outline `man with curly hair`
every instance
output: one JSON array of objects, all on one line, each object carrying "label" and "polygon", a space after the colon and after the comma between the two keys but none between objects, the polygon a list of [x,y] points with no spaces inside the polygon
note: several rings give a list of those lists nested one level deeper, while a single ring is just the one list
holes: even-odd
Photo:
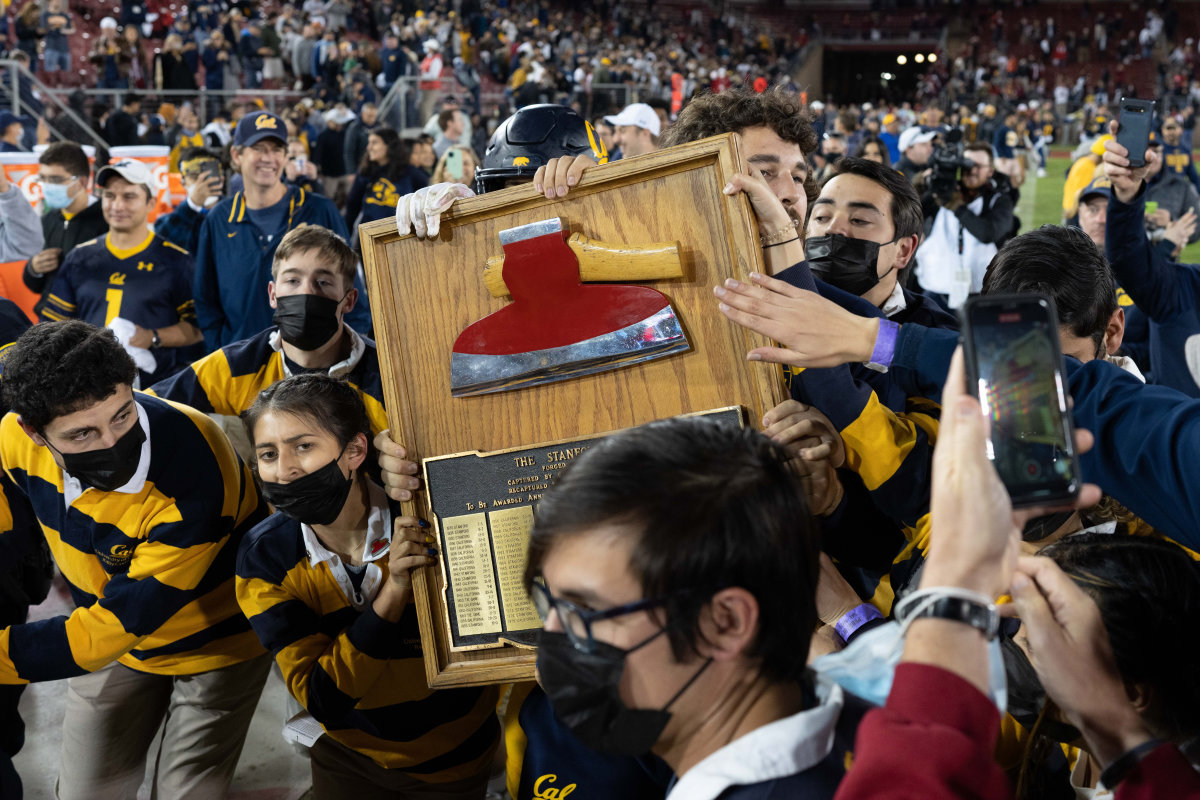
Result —
[{"label": "man with curly hair", "polygon": [[0,685],[68,678],[61,767],[55,794],[61,798],[124,798],[136,795],[160,728],[163,732],[154,771],[157,797],[220,797],[226,794],[271,661],[237,605],[233,589],[234,557],[243,534],[266,515],[253,479],[216,424],[201,412],[131,391],[137,368],[110,331],[76,320],[41,323],[22,334],[3,359],[3,401],[13,410],[0,421],[0,539],[23,519],[36,518],[76,605],[69,615],[12,625],[0,631]]}]

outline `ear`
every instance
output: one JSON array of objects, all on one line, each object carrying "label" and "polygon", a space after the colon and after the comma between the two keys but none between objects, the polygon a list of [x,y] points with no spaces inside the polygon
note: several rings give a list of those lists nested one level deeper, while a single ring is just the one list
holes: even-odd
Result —
[{"label": "ear", "polygon": [[358,470],[366,460],[368,452],[368,440],[365,434],[360,433],[355,435],[346,446],[345,453],[348,459],[348,465],[351,470]]},{"label": "ear", "polygon": [[236,172],[240,172],[240,164],[241,146],[231,145],[230,150],[230,161]]},{"label": "ear", "polygon": [[701,655],[719,661],[732,661],[743,657],[758,636],[759,605],[755,597],[742,587],[732,587],[716,593],[702,611],[700,617],[700,637],[697,647]]},{"label": "ear", "polygon": [[1111,316],[1105,329],[1104,344],[1106,354],[1111,355],[1115,354],[1120,348],[1123,342],[1125,326],[1125,317],[1124,310],[1118,307]]},{"label": "ear", "polygon": [[277,299],[275,291],[275,285],[273,280],[268,282],[268,299],[270,307],[274,310],[277,306]]},{"label": "ear", "polygon": [[1124,686],[1126,694],[1134,708],[1140,715],[1144,715],[1155,703],[1155,693],[1153,687],[1146,684],[1126,682]]},{"label": "ear", "polygon": [[910,261],[918,248],[920,241],[920,236],[916,234],[903,238],[897,242],[898,249],[896,258],[893,266],[897,272],[903,269]]},{"label": "ear", "polygon": [[27,436],[38,446],[48,446],[46,440],[31,426],[20,417],[18,417],[18,423]]},{"label": "ear", "polygon": [[352,286],[346,294],[342,302],[344,307],[343,306],[342,312],[343,316],[350,313],[355,307],[359,294],[358,289]]}]

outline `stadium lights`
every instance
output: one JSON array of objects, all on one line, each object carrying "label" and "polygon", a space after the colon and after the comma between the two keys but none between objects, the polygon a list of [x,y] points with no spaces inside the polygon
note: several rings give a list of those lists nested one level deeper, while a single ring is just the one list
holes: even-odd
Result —
[{"label": "stadium lights", "polygon": [[914,61],[917,63],[923,63],[925,59],[923,54],[918,53],[914,57]]},{"label": "stadium lights", "polygon": [[907,63],[907,59],[905,55],[899,55],[897,58],[897,62],[899,65],[903,65]]}]

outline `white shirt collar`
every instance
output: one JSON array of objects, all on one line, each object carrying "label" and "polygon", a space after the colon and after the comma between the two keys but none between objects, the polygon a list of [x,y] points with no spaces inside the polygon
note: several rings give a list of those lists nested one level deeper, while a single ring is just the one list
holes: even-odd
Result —
[{"label": "white shirt collar", "polygon": [[1109,355],[1104,359],[1131,374],[1144,384],[1146,379],[1132,358],[1125,356],[1121,356]]},{"label": "white shirt collar", "polygon": [[301,523],[302,537],[310,564],[315,567],[328,561],[331,573],[347,598],[356,608],[361,609],[373,600],[383,578],[382,570],[371,556],[376,541],[382,540],[390,543],[392,524],[389,504],[384,490],[372,481],[367,480],[369,505],[367,535],[359,561],[368,563],[361,587],[361,592],[356,592],[340,558],[324,546],[311,526]]},{"label": "white shirt collar", "polygon": [[797,774],[811,768],[825,758],[832,750],[836,723],[844,703],[843,691],[839,686],[820,683],[817,687],[819,705],[761,727],[737,739],[708,756],[683,775],[670,791],[666,800],[714,800],[731,786],[750,785]]},{"label": "white shirt collar", "polygon": [[904,292],[899,280],[897,280],[892,293],[882,306],[881,310],[886,319],[891,317],[907,308],[907,303]]},{"label": "white shirt collar", "polygon": [[[343,328],[351,338],[352,346],[351,351],[346,359],[328,368],[329,377],[339,378],[343,377],[352,371],[357,365],[365,352],[367,343],[375,344],[359,334],[348,325],[343,322]],[[282,338],[279,329],[274,329],[269,336],[269,345],[277,352],[281,351],[282,345]],[[292,377],[286,358],[283,363],[285,377]]]},{"label": "white shirt collar", "polygon": [[[128,494],[136,494],[142,491],[147,478],[150,465],[150,425],[144,408],[135,401],[135,407],[138,413],[138,420],[146,437],[141,448],[138,467],[128,482],[112,491]],[[84,490],[80,481],[62,469],[65,505],[69,508]]]}]

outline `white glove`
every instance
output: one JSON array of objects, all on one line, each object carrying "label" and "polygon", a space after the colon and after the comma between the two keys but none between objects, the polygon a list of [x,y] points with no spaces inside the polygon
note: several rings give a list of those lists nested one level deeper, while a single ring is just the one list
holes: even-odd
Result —
[{"label": "white glove", "polygon": [[418,238],[435,237],[439,232],[441,215],[449,208],[456,199],[473,197],[474,193],[470,188],[462,184],[445,182],[429,186],[399,198],[396,209],[396,222],[398,233],[403,236],[413,232]]}]

